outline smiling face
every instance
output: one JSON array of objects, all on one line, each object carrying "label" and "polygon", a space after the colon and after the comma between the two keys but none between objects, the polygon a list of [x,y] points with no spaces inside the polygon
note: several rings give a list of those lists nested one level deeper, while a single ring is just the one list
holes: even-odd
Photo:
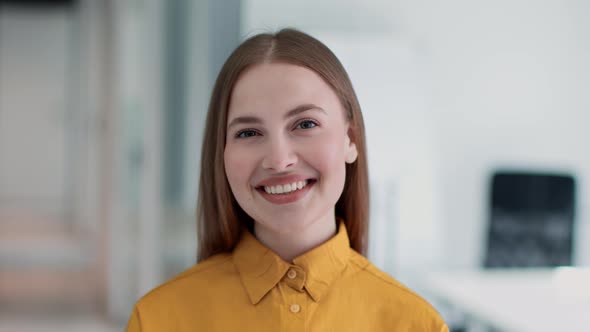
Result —
[{"label": "smiling face", "polygon": [[282,63],[266,63],[252,66],[240,76],[232,91],[228,113],[226,143],[224,153],[225,171],[233,194],[241,208],[254,219],[256,228],[262,227],[273,232],[284,234],[301,231],[315,223],[335,223],[334,208],[342,192],[345,181],[345,163],[355,162],[357,155],[356,145],[350,139],[348,122],[343,108],[337,96],[328,84],[316,73],[304,67]]}]

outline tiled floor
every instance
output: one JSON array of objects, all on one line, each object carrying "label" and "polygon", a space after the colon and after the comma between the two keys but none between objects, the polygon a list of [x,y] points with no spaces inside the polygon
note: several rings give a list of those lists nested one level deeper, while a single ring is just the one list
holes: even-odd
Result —
[{"label": "tiled floor", "polygon": [[76,317],[32,317],[8,315],[0,315],[0,332],[89,332],[117,332],[124,331],[125,326],[119,325],[105,321],[99,317],[92,316]]}]

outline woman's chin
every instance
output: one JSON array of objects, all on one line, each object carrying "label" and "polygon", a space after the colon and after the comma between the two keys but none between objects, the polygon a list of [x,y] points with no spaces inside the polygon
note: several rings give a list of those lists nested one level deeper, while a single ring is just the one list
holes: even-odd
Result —
[{"label": "woman's chin", "polygon": [[255,227],[261,227],[268,230],[278,234],[284,234],[301,231],[306,228],[306,223],[303,216],[299,217],[296,216],[290,217],[284,215],[281,215],[265,218],[265,221],[258,222],[257,220],[255,223]]}]

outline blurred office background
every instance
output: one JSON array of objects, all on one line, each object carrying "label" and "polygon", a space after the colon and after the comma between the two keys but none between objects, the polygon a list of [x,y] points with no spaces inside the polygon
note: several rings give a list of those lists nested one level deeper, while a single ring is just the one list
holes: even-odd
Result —
[{"label": "blurred office background", "polygon": [[590,3],[581,0],[551,1],[518,0],[514,1],[338,0],[311,1],[241,0],[0,0],[0,331],[122,331],[135,301],[145,292],[195,263],[196,231],[194,217],[203,121],[212,84],[228,53],[249,35],[288,26],[299,28],[322,40],[337,54],[349,72],[363,108],[369,145],[372,203],[370,258],[375,264],[433,301],[458,330],[465,329],[462,312],[429,292],[422,278],[433,271],[590,265]]}]

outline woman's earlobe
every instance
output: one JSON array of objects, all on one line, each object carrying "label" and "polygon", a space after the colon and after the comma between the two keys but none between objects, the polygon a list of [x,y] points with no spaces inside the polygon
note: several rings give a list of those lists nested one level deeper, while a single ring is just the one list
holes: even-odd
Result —
[{"label": "woman's earlobe", "polygon": [[346,156],[345,161],[350,164],[355,162],[358,156],[358,152],[356,146],[356,144],[351,142],[348,148],[349,149]]},{"label": "woman's earlobe", "polygon": [[356,146],[354,142],[354,130],[349,126],[347,130],[346,138],[346,142],[345,143],[347,146],[347,152],[345,158],[346,163],[350,164],[355,162],[358,156],[358,152]]}]

